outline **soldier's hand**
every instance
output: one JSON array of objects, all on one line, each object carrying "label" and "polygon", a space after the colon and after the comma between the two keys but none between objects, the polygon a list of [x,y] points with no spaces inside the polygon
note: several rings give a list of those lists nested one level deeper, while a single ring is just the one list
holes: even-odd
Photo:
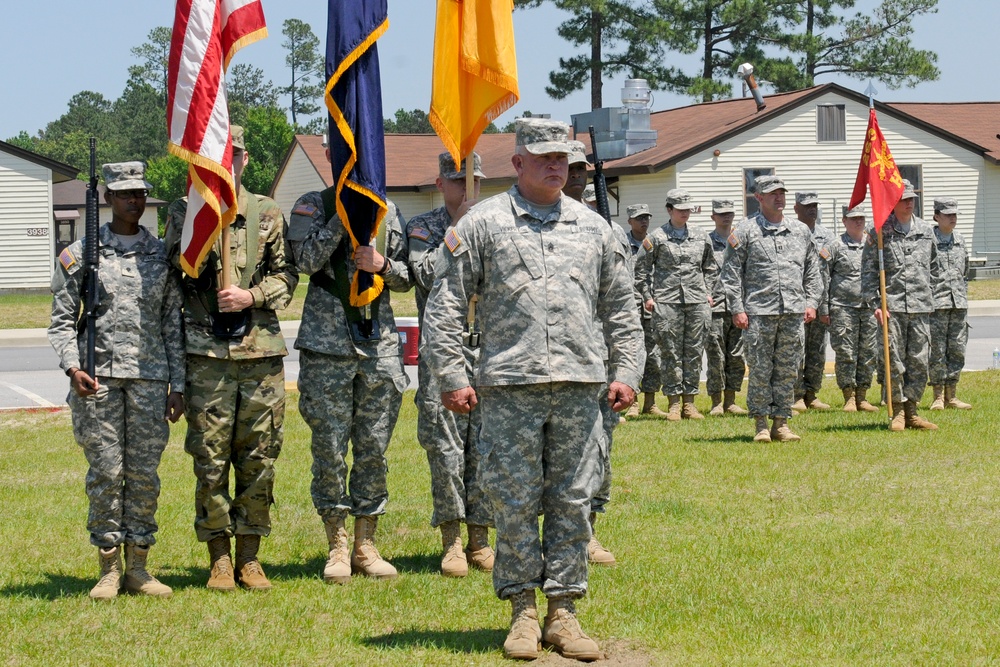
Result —
[{"label": "soldier's hand", "polygon": [[248,290],[243,289],[236,285],[232,285],[224,289],[218,291],[217,295],[219,308],[220,312],[238,312],[250,307],[254,304],[253,294]]},{"label": "soldier's hand", "polygon": [[477,204],[479,200],[477,199],[473,199],[471,200],[463,200],[463,201],[456,211],[456,214],[452,224],[456,223],[460,219],[467,213],[469,209]]},{"label": "soldier's hand", "polygon": [[184,394],[178,391],[172,391],[167,396],[167,408],[163,414],[163,418],[175,425],[184,413]]},{"label": "soldier's hand", "polygon": [[644,307],[646,311],[652,313],[655,309],[655,300],[651,298],[644,303]]},{"label": "soldier's hand", "polygon": [[742,330],[748,329],[749,319],[746,313],[738,313],[733,315],[732,319],[734,326]]},{"label": "soldier's hand", "polygon": [[635,400],[636,396],[635,392],[631,387],[620,382],[616,381],[609,384],[608,395],[608,403],[614,412],[620,412],[630,407]]},{"label": "soldier's hand", "polygon": [[[880,309],[876,309],[874,312],[875,318],[879,326],[884,326],[883,317],[883,311]],[[890,315],[886,311],[885,316],[886,321]]]},{"label": "soldier's hand", "polygon": [[710,306],[710,307],[714,307],[715,303],[714,299],[710,294],[707,299]]},{"label": "soldier's hand", "polygon": [[83,397],[96,394],[100,387],[99,383],[95,378],[91,378],[86,372],[81,369],[74,369],[71,374],[71,386],[78,396]]},{"label": "soldier's hand", "polygon": [[816,309],[812,308],[806,308],[804,315],[804,322],[808,324],[816,319]]},{"label": "soldier's hand", "polygon": [[461,414],[469,414],[478,403],[478,398],[475,391],[471,386],[453,391],[441,393],[441,398],[443,405],[449,410]]},{"label": "soldier's hand", "polygon": [[357,269],[372,273],[377,273],[381,271],[385,264],[385,258],[371,246],[359,246],[354,253],[354,261]]}]

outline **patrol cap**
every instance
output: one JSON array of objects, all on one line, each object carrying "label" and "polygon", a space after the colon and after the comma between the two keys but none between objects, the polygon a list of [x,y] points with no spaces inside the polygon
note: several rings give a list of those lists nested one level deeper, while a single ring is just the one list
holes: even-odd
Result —
[{"label": "patrol cap", "polygon": [[951,214],[956,214],[960,213],[958,206],[957,200],[953,198],[934,198],[934,212],[948,215]]},{"label": "patrol cap", "polygon": [[132,162],[110,163],[102,165],[102,172],[105,182],[106,188],[111,191],[143,189],[149,190],[153,188],[152,184],[146,181],[144,177],[145,165],[137,160]]},{"label": "patrol cap", "polygon": [[849,208],[848,206],[843,206],[843,218],[847,219],[850,218],[863,218],[867,215],[863,205],[859,205],[853,208]]},{"label": "patrol cap", "polygon": [[651,216],[648,205],[644,204],[632,204],[627,207],[627,214],[629,219],[633,219],[642,216]]},{"label": "patrol cap", "polygon": [[686,190],[677,188],[669,190],[667,194],[666,201],[667,205],[679,210],[691,210],[695,208],[695,204],[691,202],[691,198],[689,194]]},{"label": "patrol cap", "polygon": [[758,194],[763,194],[772,192],[778,190],[787,190],[781,178],[775,175],[763,175],[755,178],[754,185],[754,191]]},{"label": "patrol cap", "polygon": [[244,139],[244,128],[239,125],[232,124],[230,127],[230,131],[232,138],[232,145],[234,149],[246,150]]},{"label": "patrol cap", "polygon": [[903,179],[902,182],[904,189],[902,194],[900,198],[901,201],[905,199],[916,198],[918,197],[911,183],[907,179]]},{"label": "patrol cap", "polygon": [[573,150],[569,143],[568,137],[569,127],[566,123],[549,119],[535,118],[520,118],[515,120],[515,127],[516,147],[522,147],[528,152],[534,155],[540,155],[552,153],[572,154]]},{"label": "patrol cap", "polygon": [[586,164],[588,167],[592,166],[587,159],[585,146],[581,141],[571,140],[568,143],[573,151],[569,155],[569,165],[580,163]]},{"label": "patrol cap", "polygon": [[582,200],[585,202],[592,202],[596,201],[596,192],[595,188],[593,184],[587,184],[584,189],[582,196]]},{"label": "patrol cap", "polygon": [[[439,154],[439,174],[442,179],[453,180],[465,178],[465,166],[466,162],[462,161],[462,169],[457,169],[452,155],[447,151]],[[477,153],[473,152],[473,175],[481,178],[485,178],[484,174],[481,170],[481,156]]]},{"label": "patrol cap", "polygon": [[712,213],[714,214],[735,213],[734,201],[726,199],[712,199]]},{"label": "patrol cap", "polygon": [[803,192],[796,192],[795,197],[796,204],[805,205],[818,204],[820,203],[818,195],[815,191],[805,191]]}]

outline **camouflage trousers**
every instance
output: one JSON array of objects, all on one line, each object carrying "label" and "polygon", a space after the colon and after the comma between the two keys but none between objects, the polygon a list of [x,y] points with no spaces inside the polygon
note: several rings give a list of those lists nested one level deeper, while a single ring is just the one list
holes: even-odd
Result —
[{"label": "camouflage trousers", "polygon": [[660,375],[661,355],[651,317],[646,317],[644,313],[640,313],[640,319],[642,327],[644,345],[646,353],[646,357],[639,389],[644,393],[655,393],[660,391],[662,384]]},{"label": "camouflage trousers", "polygon": [[[903,398],[918,404],[927,386],[930,343],[930,313],[910,313],[890,311],[889,324],[890,361],[892,388],[892,398],[894,406],[901,405]],[[878,336],[879,359],[884,360],[884,350],[881,336]],[[884,365],[884,361],[879,364]]]},{"label": "camouflage trousers", "polygon": [[862,307],[831,306],[830,340],[836,354],[835,369],[837,383],[839,388],[871,387],[875,363],[877,339],[879,335],[878,325],[870,309]]},{"label": "camouflage trousers", "polygon": [[421,358],[418,367],[418,386],[414,400],[418,410],[417,423],[417,439],[426,452],[430,469],[433,510],[431,525],[435,527],[456,519],[472,525],[493,526],[492,509],[479,481],[480,454],[478,445],[480,424],[480,410],[477,406],[469,415],[462,415],[446,409],[441,402],[439,387],[425,360]]},{"label": "camouflage trousers", "polygon": [[707,380],[706,387],[709,395],[718,394],[724,391],[740,391],[746,370],[743,355],[743,332],[733,324],[731,314],[727,312],[716,312],[712,314],[710,325],[706,335],[705,346],[707,361]]},{"label": "camouflage trousers", "polygon": [[[283,359],[279,356],[245,360],[231,360],[189,355],[187,360],[186,417],[188,424],[185,449],[192,457],[196,479],[195,504],[195,528],[198,541],[204,542],[220,536],[243,534],[268,536],[271,528],[270,507],[273,503],[274,465],[282,447],[285,400]],[[229,476],[232,467],[234,478],[234,494],[230,495]]]},{"label": "camouflage trousers", "polygon": [[660,347],[662,391],[665,395],[698,394],[702,369],[706,330],[709,326],[711,313],[708,304],[667,304],[657,303],[653,316],[653,321]]},{"label": "camouflage trousers", "polygon": [[[388,498],[386,453],[398,416],[404,391],[408,383],[401,356],[369,357],[338,357],[301,349],[299,370],[300,413],[312,432],[311,450],[313,459],[311,493],[314,506],[324,521],[340,516],[375,516],[384,514]],[[353,460],[349,480],[346,460],[349,441]]]},{"label": "camouflage trousers", "polygon": [[828,325],[821,322],[818,318],[804,325],[804,352],[798,375],[795,390],[795,397],[799,398],[804,396],[806,392],[818,393],[822,386],[826,359]]},{"label": "camouflage trousers", "polygon": [[[522,591],[541,588],[547,597],[582,597],[587,591],[587,544],[591,535],[589,516],[591,501],[602,479],[606,449],[600,413],[595,402],[603,386],[589,383],[545,383],[479,388],[483,421],[479,444],[482,451],[481,473],[485,491],[493,504],[498,536],[493,581],[496,595],[503,600]],[[544,515],[544,541],[539,534],[539,514]]]},{"label": "camouflage trousers", "polygon": [[169,428],[164,416],[169,383],[162,381],[99,377],[100,388],[94,396],[81,397],[71,390],[67,399],[72,412],[73,433],[77,442],[82,448],[89,465],[85,483],[89,504],[87,527],[92,545],[105,548],[125,543],[147,546],[154,544],[157,525],[155,518],[160,487],[157,470],[169,436]]},{"label": "camouflage trousers", "polygon": [[606,504],[610,501],[610,497],[612,480],[611,453],[613,438],[613,433],[619,422],[619,414],[612,409],[607,400],[608,385],[604,384],[598,396],[598,405],[601,415],[606,446],[603,451],[604,472],[598,489],[591,501],[590,511],[596,513],[604,513]]},{"label": "camouflage trousers", "polygon": [[800,312],[781,315],[750,315],[748,328],[744,333],[744,347],[749,373],[747,397],[748,410],[752,416],[765,416],[791,418],[795,383],[803,352],[803,316]]},{"label": "camouflage trousers", "polygon": [[953,385],[958,383],[961,371],[964,366],[968,336],[967,309],[943,309],[932,312],[930,319],[931,349],[929,375],[931,385]]}]

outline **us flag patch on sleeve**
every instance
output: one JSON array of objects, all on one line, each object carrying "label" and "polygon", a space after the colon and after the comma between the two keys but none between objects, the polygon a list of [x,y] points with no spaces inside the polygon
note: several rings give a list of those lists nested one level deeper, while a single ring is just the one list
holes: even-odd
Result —
[{"label": "us flag patch on sleeve", "polygon": [[728,242],[731,247],[735,249],[740,246],[740,242],[739,238],[735,234],[733,231],[728,238]]},{"label": "us flag patch on sleeve", "polygon": [[454,229],[450,229],[444,238],[444,242],[449,251],[454,254],[456,250],[461,244],[461,240],[456,233]]},{"label": "us flag patch on sleeve", "polygon": [[68,271],[77,261],[75,257],[70,250],[68,246],[61,252],[59,256],[59,260],[64,269]]},{"label": "us flag patch on sleeve", "polygon": [[652,250],[653,247],[651,242],[648,237],[647,237],[643,239],[642,246],[647,252]]},{"label": "us flag patch on sleeve", "polygon": [[301,203],[294,207],[292,211],[292,215],[301,215],[309,217],[312,217],[317,210],[315,207],[307,203]]},{"label": "us flag patch on sleeve", "polygon": [[430,232],[428,229],[421,227],[416,227],[411,229],[408,236],[411,238],[415,238],[420,240],[425,241],[430,237]]}]

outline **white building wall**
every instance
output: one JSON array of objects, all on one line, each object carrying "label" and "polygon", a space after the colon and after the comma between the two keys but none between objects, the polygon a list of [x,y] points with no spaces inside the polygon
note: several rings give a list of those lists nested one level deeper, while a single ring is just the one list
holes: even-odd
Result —
[{"label": "white building wall", "polygon": [[300,145],[296,144],[292,154],[275,188],[273,197],[287,219],[296,200],[302,195],[308,192],[324,190],[326,186],[322,178],[308,158]]},{"label": "white building wall", "polygon": [[1000,165],[984,164],[984,177],[981,181],[977,193],[977,207],[973,209],[960,199],[959,228],[963,230],[970,224],[973,230],[973,239],[970,244],[973,256],[987,259],[993,262],[1000,261]]},{"label": "white building wall", "polygon": [[656,174],[645,174],[621,177],[617,184],[619,198],[617,216],[614,201],[609,201],[613,220],[619,224],[627,231],[629,230],[628,222],[627,207],[633,204],[645,204],[649,206],[651,217],[649,232],[666,223],[668,218],[665,206],[666,192],[675,187],[677,171],[672,166]]},{"label": "white building wall", "polygon": [[7,153],[0,152],[0,289],[40,289],[49,287],[54,260],[53,253],[54,224],[52,210],[51,171],[41,166]]}]

